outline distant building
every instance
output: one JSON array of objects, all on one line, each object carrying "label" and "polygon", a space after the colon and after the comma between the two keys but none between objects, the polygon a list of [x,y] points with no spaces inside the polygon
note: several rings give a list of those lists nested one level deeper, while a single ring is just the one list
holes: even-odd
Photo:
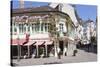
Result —
[{"label": "distant building", "polygon": [[96,27],[95,22],[94,22],[91,20],[86,20],[88,21],[84,22],[83,28],[84,26],[84,33],[83,31],[84,36],[84,40],[87,40],[88,42],[89,44],[91,40],[91,36],[92,37],[96,35],[96,30],[95,29]]}]

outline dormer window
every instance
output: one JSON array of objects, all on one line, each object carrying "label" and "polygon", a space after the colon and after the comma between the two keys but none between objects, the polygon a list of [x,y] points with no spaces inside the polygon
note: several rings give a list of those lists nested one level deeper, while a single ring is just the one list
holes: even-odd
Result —
[{"label": "dormer window", "polygon": [[59,4],[59,11],[62,11],[62,8],[63,4]]},{"label": "dormer window", "polygon": [[56,8],[57,10],[62,11],[62,8],[63,4],[59,4]]}]

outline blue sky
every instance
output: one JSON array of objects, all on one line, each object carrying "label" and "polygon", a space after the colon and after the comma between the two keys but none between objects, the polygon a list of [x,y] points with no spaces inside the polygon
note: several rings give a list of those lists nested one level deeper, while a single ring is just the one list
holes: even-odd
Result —
[{"label": "blue sky", "polygon": [[[91,20],[95,21],[97,14],[97,7],[92,5],[76,5],[76,9],[79,16],[81,18],[84,20],[93,19]],[[23,3],[25,3],[24,7],[25,5],[25,8],[30,7],[34,6],[32,7],[41,6],[48,5],[48,3],[46,2],[36,2],[32,1],[34,2],[30,1],[26,1]],[[13,4],[13,8],[19,8],[19,4],[18,0],[12,0],[14,1]]]},{"label": "blue sky", "polygon": [[81,18],[84,20],[92,19],[94,22],[97,16],[97,6],[91,5],[92,6],[88,5],[76,5],[76,9],[79,16]]},{"label": "blue sky", "polygon": [[[29,7],[33,7],[32,6],[34,7],[39,6],[49,5],[48,4],[47,2],[39,2],[29,1],[25,1],[24,4],[25,8]],[[13,8],[19,8],[19,4],[18,0],[13,0]]]}]

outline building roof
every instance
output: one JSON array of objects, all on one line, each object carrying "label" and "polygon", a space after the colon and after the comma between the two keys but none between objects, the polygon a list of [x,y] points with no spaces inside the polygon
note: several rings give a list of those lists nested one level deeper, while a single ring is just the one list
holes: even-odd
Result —
[{"label": "building roof", "polygon": [[[76,27],[78,23],[78,21],[77,16],[76,16],[74,7],[72,5],[68,4],[61,4],[62,6],[60,11],[69,15],[69,16],[73,22]],[[51,3],[49,6],[53,8],[55,8],[60,4],[58,3]]]},{"label": "building roof", "polygon": [[68,4],[64,4],[63,9],[62,7],[62,12],[64,12],[68,14],[73,22],[76,27],[78,23],[75,13],[75,10],[72,6]]},{"label": "building roof", "polygon": [[[72,20],[71,16],[69,16],[69,14],[62,11],[60,11],[57,9],[53,8],[49,6],[39,6],[41,7],[36,7],[26,8],[22,8],[12,9],[12,14],[19,14],[32,13],[38,13],[45,12],[43,13],[50,12],[58,12],[60,16],[61,15],[62,17],[62,14],[65,18],[66,16],[70,17]],[[75,24],[74,23],[74,25],[75,25]]]},{"label": "building roof", "polygon": [[31,12],[35,12],[48,11],[57,11],[57,10],[52,8],[48,6],[42,6],[38,7],[34,7],[28,8],[24,8],[12,9],[12,13],[22,13]]}]

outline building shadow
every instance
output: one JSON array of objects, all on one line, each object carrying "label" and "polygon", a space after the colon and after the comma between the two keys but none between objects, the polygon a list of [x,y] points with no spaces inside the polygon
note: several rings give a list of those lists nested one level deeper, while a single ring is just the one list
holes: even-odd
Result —
[{"label": "building shadow", "polygon": [[60,62],[52,62],[48,63],[44,63],[45,65],[50,64],[63,64]]},{"label": "building shadow", "polygon": [[97,45],[93,45],[90,43],[91,44],[86,44],[82,45],[84,44],[79,44],[77,45],[77,49],[84,50],[84,51],[97,54]]},{"label": "building shadow", "polygon": [[11,63],[11,65],[10,63],[11,67],[15,67],[19,65],[15,63]]}]

